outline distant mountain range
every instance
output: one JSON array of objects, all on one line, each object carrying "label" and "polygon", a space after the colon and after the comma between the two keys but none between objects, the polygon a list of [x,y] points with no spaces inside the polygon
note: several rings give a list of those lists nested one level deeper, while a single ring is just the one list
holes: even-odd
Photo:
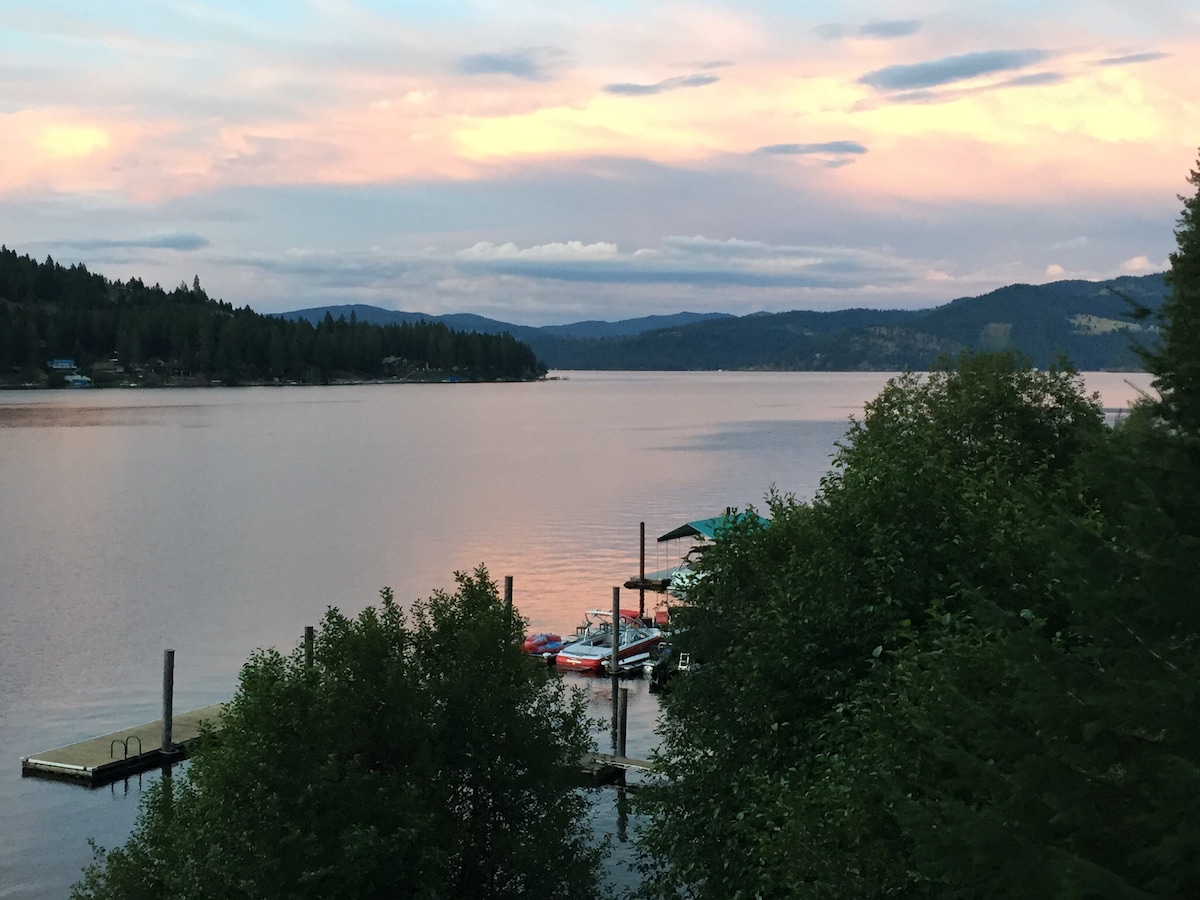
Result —
[{"label": "distant mountain range", "polygon": [[440,316],[355,305],[310,308],[281,314],[282,318],[320,321],[327,314],[380,324],[426,321],[439,322],[455,330],[494,334],[506,332],[526,343],[552,369],[667,370],[757,369],[766,370],[925,370],[941,356],[955,357],[964,350],[1012,350],[1028,356],[1035,365],[1045,367],[1063,356],[1081,370],[1132,370],[1140,367],[1131,342],[1153,345],[1158,336],[1150,323],[1131,323],[1126,297],[1157,311],[1167,291],[1162,273],[1138,277],[1128,276],[1102,282],[1062,281],[1044,285],[1011,285],[986,294],[920,310],[849,309],[829,312],[799,311],[746,315],[683,313],[610,322],[588,321],[556,326],[519,326],[465,313]]}]

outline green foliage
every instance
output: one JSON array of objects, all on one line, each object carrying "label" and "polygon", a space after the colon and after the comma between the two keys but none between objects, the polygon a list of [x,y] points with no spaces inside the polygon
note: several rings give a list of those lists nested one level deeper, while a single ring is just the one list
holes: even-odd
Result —
[{"label": "green foliage", "polygon": [[76,898],[191,897],[570,897],[594,893],[598,859],[582,817],[584,800],[574,788],[580,755],[591,746],[582,700],[528,659],[520,648],[524,623],[508,614],[482,566],[472,575],[458,574],[455,594],[436,593],[406,617],[385,588],[380,608],[369,608],[352,620],[330,609],[316,634],[314,667],[307,669],[302,646],[286,657],[273,650],[257,652],[242,670],[238,692],[223,714],[220,733],[209,735],[183,775],[149,790],[137,827],[125,847],[101,852],[73,893]]},{"label": "green foliage", "polygon": [[1158,314],[1163,336],[1161,348],[1154,352],[1143,352],[1146,369],[1156,376],[1154,384],[1161,394],[1159,412],[1174,424],[1193,432],[1200,430],[1200,162],[1186,180],[1197,190],[1193,197],[1180,196],[1183,206],[1176,231],[1177,249],[1171,256],[1171,269],[1166,280],[1171,291]]},{"label": "green foliage", "polygon": [[195,277],[191,288],[182,283],[172,291],[144,285],[139,279],[111,282],[79,265],[64,268],[49,258],[42,264],[0,246],[0,380],[27,377],[18,370],[40,371],[48,358],[71,357],[86,371],[115,357],[121,368],[188,383],[218,380],[227,383],[289,381],[326,383],[339,378],[377,378],[387,376],[439,379],[451,373],[464,380],[525,380],[544,376],[546,369],[530,349],[510,336],[455,332],[440,324],[423,322],[379,326],[328,316],[316,325],[266,316],[210,299]]},{"label": "green foliage", "polygon": [[[1200,888],[1200,813],[1185,799],[1200,789],[1197,639],[1196,493],[1174,498],[1171,488],[1200,487],[1200,475],[1173,433],[1141,413],[1114,434],[1104,427],[1101,411],[1072,371],[1025,369],[1006,356],[962,358],[956,371],[894,378],[851,430],[812,503],[772,495],[770,527],[737,525],[705,551],[678,645],[702,663],[665,700],[661,760],[672,780],[644,794],[646,895],[704,897],[1193,897]],[[1159,452],[1145,472],[1137,470],[1152,446]]]}]

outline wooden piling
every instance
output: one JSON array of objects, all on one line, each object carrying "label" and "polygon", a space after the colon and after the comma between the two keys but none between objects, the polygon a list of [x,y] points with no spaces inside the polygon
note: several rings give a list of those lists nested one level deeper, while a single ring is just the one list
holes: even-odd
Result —
[{"label": "wooden piling", "polygon": [[640,553],[639,576],[639,617],[644,619],[645,613],[645,583],[646,579],[645,566],[645,521],[640,522]]},{"label": "wooden piling", "polygon": [[314,662],[314,626],[305,626],[304,633],[305,661],[305,665],[306,669],[312,669]]},{"label": "wooden piling", "polygon": [[504,578],[504,602],[506,614],[511,622],[513,613],[513,576],[509,575]]},{"label": "wooden piling", "polygon": [[620,587],[613,586],[612,613],[611,670],[614,676],[619,672],[619,649],[621,625],[620,606]]},{"label": "wooden piling", "polygon": [[164,757],[171,757],[175,752],[172,736],[173,716],[173,695],[174,649],[165,649],[163,658],[162,723],[161,752]]},{"label": "wooden piling", "polygon": [[173,815],[173,764],[168,760],[164,760],[161,769],[161,791],[159,796],[162,818],[164,826],[170,827]]},{"label": "wooden piling", "polygon": [[629,696],[629,688],[623,687],[619,690],[617,741],[616,756],[626,758],[628,706]]},{"label": "wooden piling", "polygon": [[617,840],[623,843],[628,840],[628,823],[630,815],[630,802],[629,791],[622,780],[616,792],[617,828]]}]

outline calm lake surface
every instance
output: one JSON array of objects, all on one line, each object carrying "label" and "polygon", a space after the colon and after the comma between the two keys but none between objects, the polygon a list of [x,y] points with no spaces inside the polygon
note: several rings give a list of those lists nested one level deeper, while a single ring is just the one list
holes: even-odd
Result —
[{"label": "calm lake surface", "polygon": [[[612,588],[638,572],[638,522],[646,521],[648,572],[675,563],[653,538],[687,521],[762,502],[770,487],[808,499],[828,467],[835,441],[889,377],[878,373],[570,373],[542,383],[0,393],[0,898],[63,897],[90,858],[89,837],[108,847],[123,842],[137,816],[139,780],[95,790],[20,777],[21,756],[158,718],[163,648],[176,649],[175,710],[198,708],[230,697],[242,662],[257,647],[291,648],[330,605],[354,615],[390,585],[401,602],[453,587],[453,572],[485,564],[496,581],[514,576],[516,605],[535,630],[571,631],[586,608],[611,606]],[[631,687],[629,754],[644,757],[653,747],[658,701],[635,679]],[[1108,409],[1123,409],[1150,383],[1146,375],[1086,375]],[[590,692],[597,715],[608,715],[611,683],[569,675]]]}]

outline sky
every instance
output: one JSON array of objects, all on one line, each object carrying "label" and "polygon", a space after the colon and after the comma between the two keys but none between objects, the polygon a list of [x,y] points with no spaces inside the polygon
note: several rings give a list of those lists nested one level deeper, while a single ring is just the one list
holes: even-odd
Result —
[{"label": "sky", "polygon": [[170,288],[198,277],[209,295],[265,313],[350,302],[434,314],[467,312],[529,326],[671,313],[927,307],[1011,284],[1149,273],[1166,269],[1188,176],[1200,145],[1200,0],[1009,0],[1005,2],[708,0],[673,2],[503,0],[264,0],[260,2],[0,0],[0,243],[15,251]]}]

